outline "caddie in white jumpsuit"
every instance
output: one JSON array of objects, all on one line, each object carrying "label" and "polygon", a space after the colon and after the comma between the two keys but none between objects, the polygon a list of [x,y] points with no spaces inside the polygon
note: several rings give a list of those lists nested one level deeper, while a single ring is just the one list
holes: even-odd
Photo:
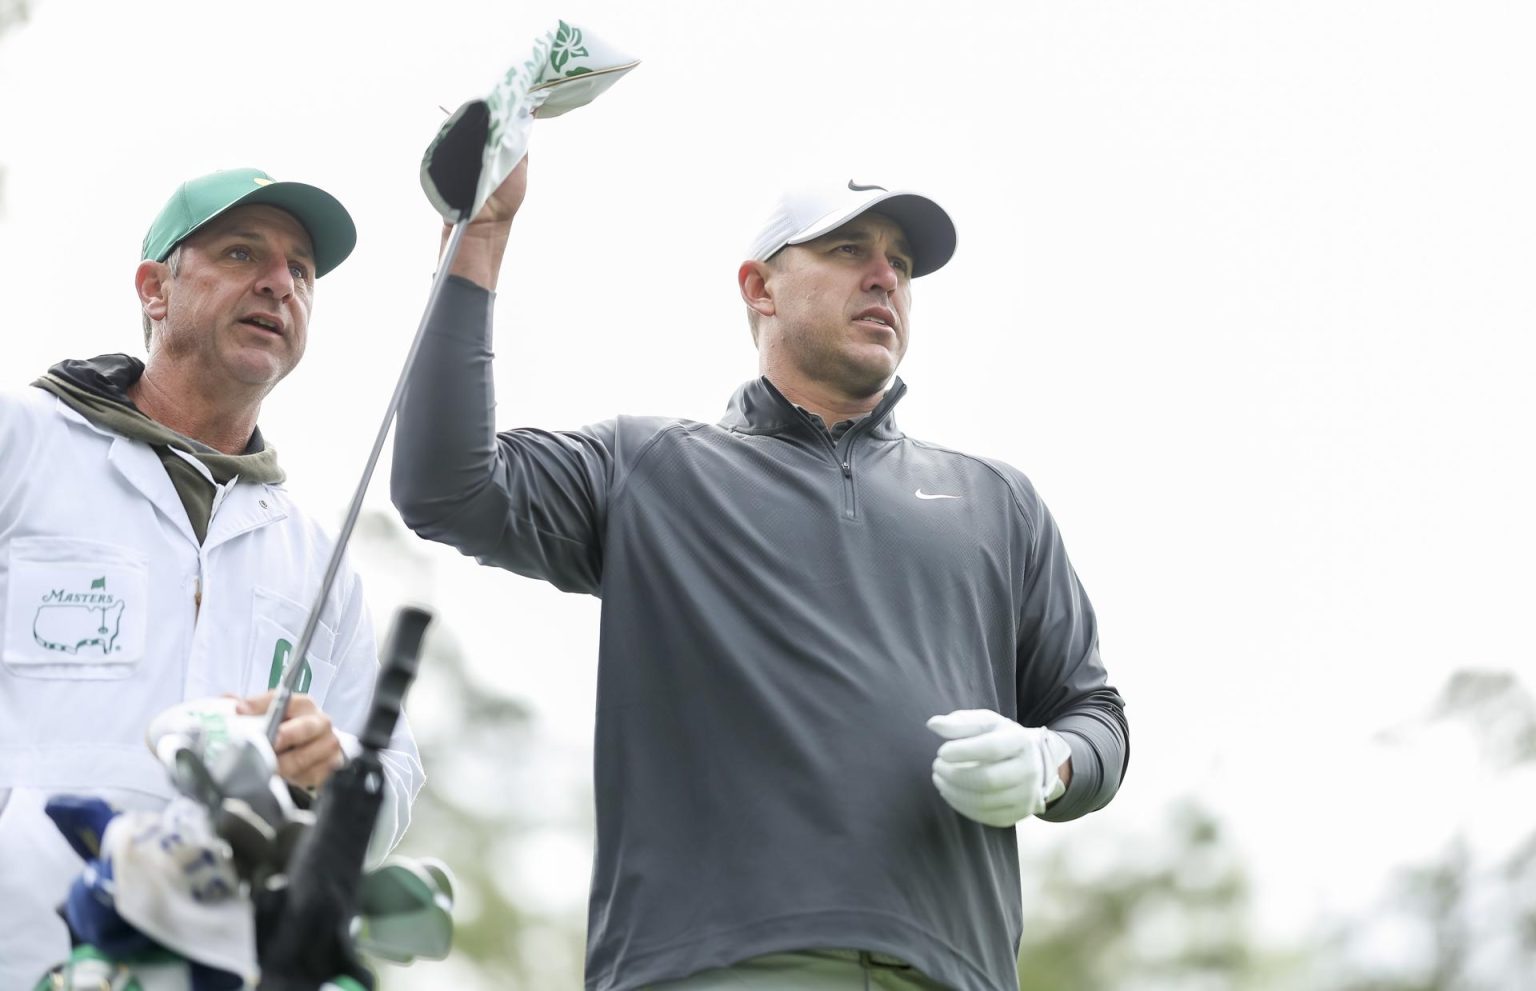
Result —
[{"label": "caddie in white jumpsuit", "polygon": [[[183,183],[150,227],[135,279],[144,319],[148,364],[122,354],[57,364],[34,383],[0,393],[0,989],[27,988],[70,951],[66,927],[54,911],[83,865],[42,810],[48,795],[94,793],[122,808],[158,808],[173,794],[167,775],[145,746],[145,728],[156,714],[180,701],[232,693],[246,699],[245,711],[264,711],[317,593],[334,542],[289,496],[275,454],[255,426],[263,398],[303,357],[316,279],[340,263],[355,245],[355,227],[343,206],[323,190],[244,169],[216,173]],[[280,774],[295,786],[317,788],[354,748],[371,696],[377,665],[371,622],[356,574],[345,563],[323,609],[304,673],[277,740]],[[374,843],[375,858],[401,837],[424,776],[404,720],[384,756],[387,793]]]}]

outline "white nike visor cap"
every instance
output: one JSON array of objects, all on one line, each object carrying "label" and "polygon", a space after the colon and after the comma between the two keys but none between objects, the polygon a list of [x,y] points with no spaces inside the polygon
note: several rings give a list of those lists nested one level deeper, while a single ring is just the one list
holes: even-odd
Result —
[{"label": "white nike visor cap", "polygon": [[956,230],[948,213],[931,198],[910,191],[895,191],[850,180],[845,185],[805,186],[788,191],[780,197],[748,249],[749,258],[765,262],[784,247],[813,240],[872,210],[900,224],[914,252],[912,277],[919,277],[938,270],[952,258],[957,242]]}]

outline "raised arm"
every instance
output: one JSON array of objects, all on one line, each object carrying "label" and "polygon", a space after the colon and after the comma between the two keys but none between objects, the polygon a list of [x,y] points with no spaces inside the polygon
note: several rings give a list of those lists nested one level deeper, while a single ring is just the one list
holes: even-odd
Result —
[{"label": "raised arm", "polygon": [[[525,156],[487,201],[467,227],[456,257],[449,272],[489,291],[495,290],[512,222],[526,195],[528,160]],[[444,225],[441,246],[446,247],[451,227]]]},{"label": "raised arm", "polygon": [[[466,228],[458,253],[429,322],[397,415],[390,493],[406,524],[423,536],[472,552],[467,545],[488,541],[498,513],[505,511],[490,484],[496,455],[491,327],[495,289],[513,218],[526,193],[527,163],[526,156]],[[446,245],[450,228],[445,225],[442,244]]]},{"label": "raised arm", "polygon": [[600,526],[610,473],[611,424],[568,433],[523,429],[497,435],[494,422],[492,319],[493,294],[513,217],[525,194],[527,161],[522,161],[469,226],[425,332],[397,418],[390,494],[405,523],[421,537],[445,543],[485,563],[546,580],[565,590],[596,593],[601,573]]}]

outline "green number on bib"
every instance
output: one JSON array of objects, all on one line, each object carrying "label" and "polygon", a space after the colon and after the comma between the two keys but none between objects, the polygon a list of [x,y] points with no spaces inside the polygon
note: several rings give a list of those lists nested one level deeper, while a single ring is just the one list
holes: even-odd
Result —
[{"label": "green number on bib", "polygon": [[[288,640],[279,638],[275,644],[269,676],[268,689],[275,689],[280,681],[287,658],[292,651],[293,646]],[[298,684],[295,688],[296,693],[307,693],[312,679],[312,673],[307,661],[304,661]]]}]

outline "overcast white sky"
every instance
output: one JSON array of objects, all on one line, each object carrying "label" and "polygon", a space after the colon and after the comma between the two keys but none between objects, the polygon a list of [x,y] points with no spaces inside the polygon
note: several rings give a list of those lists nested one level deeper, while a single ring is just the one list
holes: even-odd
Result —
[{"label": "overcast white sky", "polygon": [[[1010,461],[1029,473],[1054,511],[1101,619],[1104,657],[1128,702],[1134,742],[1130,775],[1118,801],[1067,839],[1132,832],[1173,795],[1196,793],[1228,816],[1265,879],[1266,912],[1283,919],[1360,897],[1374,871],[1430,852],[1471,814],[1443,790],[1458,752],[1382,747],[1372,737],[1421,711],[1457,665],[1515,668],[1531,683],[1534,526],[1530,514],[1536,254],[1535,9],[1522,3],[1136,2],[990,4],[615,2],[497,4],[454,0],[398,8],[378,3],[37,0],[31,23],[0,42],[0,274],[8,309],[3,380],[18,385],[62,357],[142,349],[131,280],[144,227],[179,180],[213,169],[249,165],[328,188],[351,208],[361,233],[356,254],[320,284],[309,355],[262,415],[299,494],[339,520],[424,302],[437,248],[437,220],[417,185],[420,156],[447,108],[483,93],[538,32],[563,16],[644,60],[594,105],[535,127],[530,194],[507,262],[498,312],[499,423],[570,427],[626,411],[716,419],[733,387],[756,370],[733,274],[756,218],[787,175],[814,173],[921,190],[947,205],[959,228],[959,252],[946,270],[918,282],[901,423],[910,434]],[[590,728],[596,605],[436,552],[444,617],[469,641],[479,670],[537,704],[553,731],[585,744]],[[369,504],[387,507],[384,465]],[[385,599],[399,577],[367,575]]]}]

